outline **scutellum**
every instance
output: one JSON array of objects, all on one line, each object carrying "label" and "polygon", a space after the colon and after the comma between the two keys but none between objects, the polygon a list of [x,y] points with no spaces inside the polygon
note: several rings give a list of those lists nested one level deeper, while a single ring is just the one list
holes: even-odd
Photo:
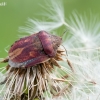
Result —
[{"label": "scutellum", "polygon": [[[44,98],[50,98],[50,100],[53,100],[53,98],[57,98],[61,96],[66,96],[66,92],[67,94],[70,90],[72,86],[71,82],[69,82],[68,83],[67,78],[70,77],[67,70],[66,66],[64,68],[59,62],[67,62],[67,64],[66,65],[69,65],[71,69],[72,73],[73,71],[73,70],[72,66],[70,62],[66,57],[66,51],[61,45],[58,49],[55,57],[48,60],[35,66],[30,67],[26,68],[16,68],[16,65],[15,68],[10,66],[9,63],[6,67],[6,74],[5,72],[6,77],[5,80],[0,84],[4,84],[4,87],[6,87],[6,91],[5,91],[3,100],[35,100],[35,98],[38,98],[38,100],[47,100]],[[7,63],[9,59],[8,60],[8,57],[1,61],[3,63]],[[0,92],[2,92],[1,90]]]}]

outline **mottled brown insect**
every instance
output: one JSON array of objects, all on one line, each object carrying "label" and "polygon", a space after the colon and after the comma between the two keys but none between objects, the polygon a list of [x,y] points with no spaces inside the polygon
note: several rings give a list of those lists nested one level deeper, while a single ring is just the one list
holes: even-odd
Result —
[{"label": "mottled brown insect", "polygon": [[62,40],[63,39],[57,36],[53,35],[52,35],[48,33],[45,31],[41,31],[35,34],[33,34],[29,36],[22,38],[14,43],[11,47],[9,51],[9,65],[12,67],[29,67],[34,66],[38,64],[42,63],[55,56],[58,48],[60,45]]}]

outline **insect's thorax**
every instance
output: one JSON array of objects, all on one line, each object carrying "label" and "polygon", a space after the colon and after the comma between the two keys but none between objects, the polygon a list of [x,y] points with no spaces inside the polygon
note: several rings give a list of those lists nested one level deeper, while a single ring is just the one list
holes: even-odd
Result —
[{"label": "insect's thorax", "polygon": [[10,49],[9,52],[9,56],[12,61],[17,62],[23,62],[27,60],[31,59],[37,56],[39,56],[38,52],[39,53],[42,49],[42,46],[40,41],[37,35],[35,34],[33,35],[32,35],[28,37],[22,38],[14,43]]}]

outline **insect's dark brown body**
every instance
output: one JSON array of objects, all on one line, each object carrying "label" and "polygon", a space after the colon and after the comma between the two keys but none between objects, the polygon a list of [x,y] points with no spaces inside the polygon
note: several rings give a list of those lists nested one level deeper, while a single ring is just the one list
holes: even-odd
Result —
[{"label": "insect's dark brown body", "polygon": [[35,34],[33,34],[27,37],[22,38],[14,43],[11,47],[9,51],[9,63],[11,67],[28,67],[33,66],[40,63],[44,62],[52,57],[54,57],[56,54],[58,47],[59,45],[60,47],[61,41],[62,39],[60,37],[53,35],[50,34],[44,31],[41,31]]}]

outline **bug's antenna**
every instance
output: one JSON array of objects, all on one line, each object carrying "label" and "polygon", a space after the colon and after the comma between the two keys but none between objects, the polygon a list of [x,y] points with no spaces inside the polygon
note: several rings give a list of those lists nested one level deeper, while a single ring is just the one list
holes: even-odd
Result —
[{"label": "bug's antenna", "polygon": [[71,63],[68,59],[67,56],[68,56],[66,48],[62,45],[64,49],[65,49],[67,62],[73,72],[74,72],[74,70]]},{"label": "bug's antenna", "polygon": [[62,45],[65,50],[67,56],[68,56],[66,48]]},{"label": "bug's antenna", "polygon": [[62,35],[61,33],[61,37],[63,37],[65,33],[66,33],[70,30],[66,29],[63,33]]}]

